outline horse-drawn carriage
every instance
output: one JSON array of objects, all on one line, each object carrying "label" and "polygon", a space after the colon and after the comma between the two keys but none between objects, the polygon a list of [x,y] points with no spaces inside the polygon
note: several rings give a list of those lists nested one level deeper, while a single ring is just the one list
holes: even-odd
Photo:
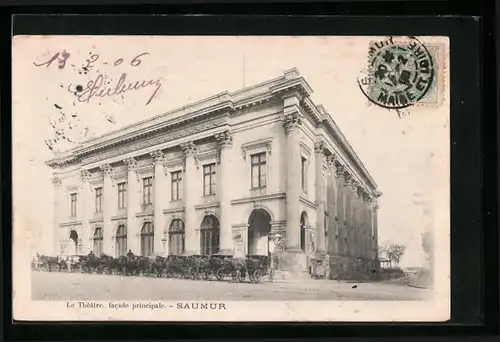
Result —
[{"label": "horse-drawn carriage", "polygon": [[270,283],[273,279],[274,272],[270,266],[270,259],[266,256],[255,255],[244,258],[240,258],[227,255],[212,255],[209,260],[209,265],[205,270],[205,274],[204,279],[210,279],[213,274],[217,280],[221,281],[226,277],[231,277],[233,281],[243,282],[247,277],[252,282],[256,283],[260,281],[263,276],[268,276]]},{"label": "horse-drawn carriage", "polygon": [[273,281],[274,271],[271,266],[269,256],[251,255],[244,258],[218,254],[214,255],[171,255],[167,257],[157,256],[151,257],[137,256],[130,254],[115,258],[104,254],[97,256],[91,253],[87,255],[81,255],[58,257],[38,256],[32,263],[33,270],[59,271],[116,275],[154,276],[159,277],[210,280],[214,278],[221,281],[230,276],[234,282],[243,282],[247,279],[255,283],[261,282],[262,277],[268,276],[269,281]]}]

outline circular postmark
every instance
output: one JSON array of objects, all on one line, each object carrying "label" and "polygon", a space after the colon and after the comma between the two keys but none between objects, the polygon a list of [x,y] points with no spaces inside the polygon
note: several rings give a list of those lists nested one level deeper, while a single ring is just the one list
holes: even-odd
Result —
[{"label": "circular postmark", "polygon": [[369,64],[367,69],[363,72],[363,76],[358,79],[358,84],[362,92],[371,103],[387,109],[399,110],[410,107],[425,97],[434,84],[435,71],[433,57],[425,46],[416,37],[407,37],[403,40],[394,37],[390,37],[385,40],[372,43],[369,49]]}]

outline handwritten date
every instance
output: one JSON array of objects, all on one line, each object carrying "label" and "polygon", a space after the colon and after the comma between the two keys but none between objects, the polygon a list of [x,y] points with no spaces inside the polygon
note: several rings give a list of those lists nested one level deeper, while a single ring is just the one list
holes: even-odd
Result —
[{"label": "handwritten date", "polygon": [[[59,69],[64,69],[66,65],[67,61],[71,55],[65,50],[61,51],[63,52],[58,52],[52,56],[49,60],[42,63],[33,62],[34,65],[38,67],[44,66],[48,67],[57,60]],[[85,60],[86,64],[82,66],[82,70],[89,71],[100,58],[99,54],[91,54],[91,56]],[[129,65],[135,67],[139,66],[142,62],[140,58],[150,53],[146,52],[142,52],[130,60]],[[120,65],[125,61],[121,57],[114,61],[113,65],[116,67]],[[108,64],[106,61],[101,64]]]}]

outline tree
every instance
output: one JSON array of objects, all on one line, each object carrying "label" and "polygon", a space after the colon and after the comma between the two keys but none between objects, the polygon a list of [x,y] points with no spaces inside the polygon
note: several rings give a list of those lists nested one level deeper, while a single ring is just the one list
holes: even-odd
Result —
[{"label": "tree", "polygon": [[389,259],[391,267],[393,262],[397,266],[405,252],[406,248],[404,245],[398,244],[390,244],[387,249],[386,254],[388,259]]}]

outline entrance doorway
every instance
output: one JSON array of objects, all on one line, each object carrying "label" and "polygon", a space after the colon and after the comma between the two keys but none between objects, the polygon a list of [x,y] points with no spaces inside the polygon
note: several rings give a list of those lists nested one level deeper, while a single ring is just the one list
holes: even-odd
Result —
[{"label": "entrance doorway", "polygon": [[249,223],[248,234],[248,244],[247,255],[263,255],[267,256],[269,252],[269,236],[271,228],[271,216],[266,210],[262,209],[254,209],[249,218],[248,225]]},{"label": "entrance doorway", "polygon": [[68,253],[69,251],[69,255],[77,255],[78,253],[78,235],[76,231],[75,230],[71,230],[69,238],[70,239],[69,248]]}]

